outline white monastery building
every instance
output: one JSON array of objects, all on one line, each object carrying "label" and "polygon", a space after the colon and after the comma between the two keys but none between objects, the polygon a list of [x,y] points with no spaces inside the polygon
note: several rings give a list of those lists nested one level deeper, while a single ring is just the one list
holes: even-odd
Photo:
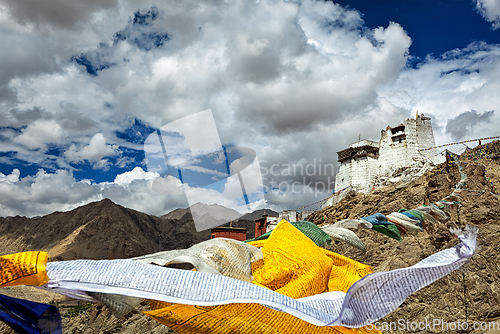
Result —
[{"label": "white monastery building", "polygon": [[438,164],[438,159],[435,148],[423,151],[418,151],[435,147],[435,142],[432,129],[431,118],[416,114],[416,118],[405,119],[402,124],[392,128],[389,126],[381,132],[381,138],[379,142],[368,140],[361,140],[350,145],[347,149],[337,152],[340,165],[339,170],[336,176],[335,189],[336,193],[348,187],[360,192],[368,192],[373,189],[374,181],[377,177],[388,175],[396,169],[402,167],[408,167],[419,161],[426,160],[434,164]]}]

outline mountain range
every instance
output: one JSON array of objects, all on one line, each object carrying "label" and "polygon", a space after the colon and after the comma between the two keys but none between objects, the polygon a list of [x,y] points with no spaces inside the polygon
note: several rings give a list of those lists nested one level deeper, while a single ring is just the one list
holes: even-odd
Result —
[{"label": "mountain range", "polygon": [[279,215],[279,213],[275,211],[268,209],[262,209],[249,213],[248,213],[238,218],[238,220],[247,220],[254,221],[257,219],[262,217],[264,215],[262,214],[267,214],[269,216],[273,216],[278,217]]},{"label": "mountain range", "polygon": [[31,250],[40,250],[47,251],[51,260],[68,260],[81,258],[94,259],[106,259],[125,258],[172,249],[186,248],[194,244],[210,238],[210,231],[196,232],[194,225],[187,219],[164,219],[120,206],[107,199],[91,203],[67,212],[57,212],[41,217],[32,219],[20,216],[0,218],[0,253],[3,254]]},{"label": "mountain range", "polygon": [[174,210],[169,213],[165,215],[161,216],[161,218],[168,219],[180,219],[189,212],[191,214],[193,219],[201,220],[206,224],[212,226],[217,226],[236,219],[242,216],[242,214],[235,210],[216,204],[209,205],[199,202],[189,207],[182,209],[181,208]]},{"label": "mountain range", "polygon": [[[0,217],[0,255],[24,251],[35,250],[47,251],[51,260],[96,259],[105,259],[128,258],[161,251],[187,248],[194,244],[210,239],[210,230],[197,232],[193,220],[193,214],[206,220],[215,220],[222,226],[229,226],[231,220],[242,216],[239,212],[216,204],[212,205],[198,203],[188,208],[175,210],[161,217],[150,215],[118,205],[108,199],[87,204],[67,212],[55,212],[42,217],[30,218],[18,216],[12,217]],[[247,227],[247,238],[254,238],[255,220],[240,219],[232,223],[233,227]]]}]

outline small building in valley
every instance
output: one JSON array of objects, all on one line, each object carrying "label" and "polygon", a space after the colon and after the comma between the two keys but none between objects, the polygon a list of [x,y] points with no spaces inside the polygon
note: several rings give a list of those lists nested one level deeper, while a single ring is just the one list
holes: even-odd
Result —
[{"label": "small building in valley", "polygon": [[211,238],[218,238],[220,237],[233,239],[241,241],[244,241],[248,238],[246,237],[247,229],[245,228],[223,227],[217,227],[211,229]]}]

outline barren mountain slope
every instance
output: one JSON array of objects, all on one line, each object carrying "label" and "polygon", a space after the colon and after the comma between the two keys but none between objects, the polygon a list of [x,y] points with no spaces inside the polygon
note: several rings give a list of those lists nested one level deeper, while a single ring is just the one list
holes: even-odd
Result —
[{"label": "barren mountain slope", "polygon": [[55,212],[49,215],[34,219],[30,219],[23,217],[14,217],[0,218],[0,254],[4,254],[29,250],[41,250],[49,252],[49,257],[53,260],[66,260],[86,258],[91,259],[111,259],[132,257],[165,250],[186,248],[194,244],[210,238],[209,231],[196,232],[194,224],[186,219],[176,220],[166,220],[117,205],[107,198],[99,202],[91,203],[68,212]]}]

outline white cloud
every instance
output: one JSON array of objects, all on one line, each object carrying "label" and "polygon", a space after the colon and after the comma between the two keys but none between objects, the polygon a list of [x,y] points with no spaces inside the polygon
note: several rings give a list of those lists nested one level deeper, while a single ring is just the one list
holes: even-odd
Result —
[{"label": "white cloud", "polygon": [[46,149],[47,144],[60,144],[65,136],[64,132],[60,125],[54,121],[37,120],[30,124],[27,128],[23,129],[21,134],[13,139],[13,143],[19,143],[31,149]]},{"label": "white cloud", "polygon": [[129,167],[135,165],[135,159],[130,157],[124,156],[125,157],[118,158],[115,164],[116,166],[120,168],[124,168]]},{"label": "white cloud", "polygon": [[8,175],[4,175],[3,173],[0,173],[0,182],[4,182],[9,184],[13,184],[19,181],[20,171],[19,169],[13,169],[12,173]]},{"label": "white cloud", "polygon": [[[225,4],[200,5],[196,2],[187,2],[159,6],[159,16],[152,26],[172,37],[163,47],[146,52],[127,41],[115,43],[108,42],[106,47],[98,47],[96,43],[93,51],[113,66],[98,72],[98,78],[90,77],[83,67],[62,62],[60,71],[32,77],[13,79],[10,86],[17,95],[18,107],[24,109],[38,107],[53,113],[70,108],[88,116],[102,126],[107,125],[112,130],[125,125],[119,115],[124,112],[158,127],[181,117],[209,108],[211,100],[224,96],[230,97],[230,106],[239,121],[248,120],[270,130],[286,131],[307,128],[319,122],[331,124],[344,118],[346,113],[360,113],[376,99],[375,88],[395,78],[405,63],[410,40],[401,27],[395,24],[371,32],[363,29],[359,13],[329,2],[305,1],[300,5],[289,2],[264,2],[257,5],[242,1]],[[321,42],[321,48],[307,44],[308,39],[314,39]],[[324,27],[321,23],[331,21],[333,25]],[[249,16],[240,16],[243,11],[252,12]],[[124,19],[121,27],[128,22]],[[111,103],[112,109],[106,108]]]},{"label": "white cloud", "polygon": [[71,173],[65,170],[59,170],[53,173],[48,173],[41,168],[35,176],[20,177],[20,170],[14,169],[10,175],[0,174],[0,216],[17,215],[22,215],[30,217],[48,214],[56,210],[67,211],[88,203],[108,198],[120,205],[153,215],[161,216],[178,207],[188,207],[192,203],[188,203],[183,189],[194,192],[197,198],[206,203],[217,203],[231,207],[238,208],[233,197],[227,195],[227,191],[220,192],[212,189],[183,187],[179,179],[169,176],[163,179],[162,186],[169,190],[162,194],[155,192],[152,188],[153,181],[160,175],[156,173],[146,172],[139,166],[130,171],[117,175],[114,182],[108,182],[94,183],[88,180],[77,181]]},{"label": "white cloud", "polygon": [[117,175],[114,181],[114,183],[121,186],[130,185],[131,182],[135,180],[150,180],[155,179],[160,176],[158,173],[152,172],[148,172],[144,171],[141,167],[136,167],[131,171],[127,172]]},{"label": "white cloud", "polygon": [[[489,45],[481,44],[472,44],[461,50],[453,50],[436,59],[430,57],[416,69],[408,69],[402,72],[398,80],[379,90],[379,94],[387,99],[393,105],[409,111],[413,114],[417,111],[433,117],[434,134],[438,145],[453,142],[459,139],[470,139],[500,135],[500,117],[499,113],[500,97],[496,92],[500,91],[500,47],[496,45]],[[496,111],[484,122],[468,131],[459,131],[463,136],[458,139],[456,131],[450,132],[445,130],[449,121],[466,112],[476,111],[481,114],[492,110]]]},{"label": "white cloud", "polygon": [[[15,159],[39,165],[70,169],[68,162],[88,161],[97,169],[109,169],[111,157],[118,158],[117,166],[134,168],[124,151],[121,156],[116,145],[140,149],[116,135],[127,129],[135,117],[154,129],[202,110],[212,109],[221,144],[253,148],[264,167],[313,163],[336,165],[336,153],[359,138],[379,139],[381,129],[414,115],[416,110],[433,116],[437,144],[453,140],[446,128],[447,122],[473,110],[480,114],[495,110],[491,117],[470,129],[466,136],[495,135],[499,128],[500,50],[496,45],[473,44],[464,50],[453,50],[440,59],[429,58],[417,69],[405,68],[411,38],[397,22],[374,29],[365,28],[361,13],[328,1],[261,1],[200,2],[192,0],[156,3],[159,15],[152,21],[153,1],[93,1],[85,8],[76,0],[68,0],[52,13],[52,1],[31,6],[10,0],[0,5],[0,91],[1,125],[16,129],[0,132],[1,152],[16,152],[12,157],[4,155],[0,161],[7,164]],[[18,199],[27,209],[3,199],[12,212],[47,212],[52,209],[69,207],[106,195],[122,204],[151,213],[160,212],[167,207],[187,204],[183,198],[150,192],[153,172],[136,169],[116,177],[115,183],[98,184],[78,183],[69,172],[52,174],[47,178],[24,178],[10,185],[33,201]],[[44,197],[31,197],[27,183],[46,185],[49,179],[64,180],[90,192],[86,196],[52,204],[36,204]],[[315,182],[328,182],[328,175],[308,175],[302,194],[280,193],[268,195],[269,205],[284,208],[299,207],[300,203],[319,200],[323,194],[308,193]],[[498,3],[480,0],[478,4],[486,18],[497,25]],[[285,175],[278,173],[270,182],[303,182],[303,175]],[[216,194],[200,189],[200,198],[233,205]],[[66,154],[57,158],[42,151],[54,144]],[[147,26],[134,25],[134,15],[139,12],[149,22]],[[192,131],[202,133],[206,124],[201,123]],[[165,178],[171,186],[180,180]],[[120,40],[115,33],[129,34]],[[89,66],[97,75],[87,73]]]},{"label": "white cloud", "polygon": [[103,169],[107,168],[109,163],[106,159],[102,159],[105,157],[113,156],[119,153],[119,148],[115,145],[110,145],[106,144],[106,139],[102,133],[96,133],[91,139],[88,145],[84,147],[80,150],[77,150],[75,144],[72,144],[68,150],[64,152],[64,156],[71,162],[80,162],[86,160],[90,162],[95,163],[98,168]]},{"label": "white cloud", "polygon": [[60,170],[53,174],[49,174],[40,169],[36,175],[19,178],[19,171],[14,170],[11,174],[6,176],[0,174],[0,180],[18,179],[14,182],[0,182],[0,197],[1,199],[0,216],[13,215],[17,215],[34,216],[47,214],[57,210],[65,211],[87,203],[99,199],[99,193],[96,187],[83,182],[76,182],[71,173],[65,170]]},{"label": "white cloud", "polygon": [[107,171],[112,165],[112,163],[107,159],[103,159],[93,164],[93,169],[102,170]]},{"label": "white cloud", "polygon": [[[31,217],[50,213],[56,210],[66,211],[91,202],[100,200],[106,197],[121,205],[154,215],[162,215],[179,206],[186,206],[186,201],[176,193],[172,195],[162,195],[155,192],[151,189],[152,180],[149,174],[138,167],[132,171],[117,176],[117,182],[111,182],[93,183],[88,180],[77,181],[71,173],[65,170],[59,170],[54,173],[48,173],[41,169],[36,175],[19,178],[19,170],[15,170],[9,175],[0,174],[0,216],[15,215],[23,215]],[[141,174],[146,178],[141,178]]]},{"label": "white cloud", "polygon": [[477,0],[476,6],[478,10],[485,19],[486,20],[492,23],[492,28],[496,29],[500,28],[500,1],[496,0]]}]

